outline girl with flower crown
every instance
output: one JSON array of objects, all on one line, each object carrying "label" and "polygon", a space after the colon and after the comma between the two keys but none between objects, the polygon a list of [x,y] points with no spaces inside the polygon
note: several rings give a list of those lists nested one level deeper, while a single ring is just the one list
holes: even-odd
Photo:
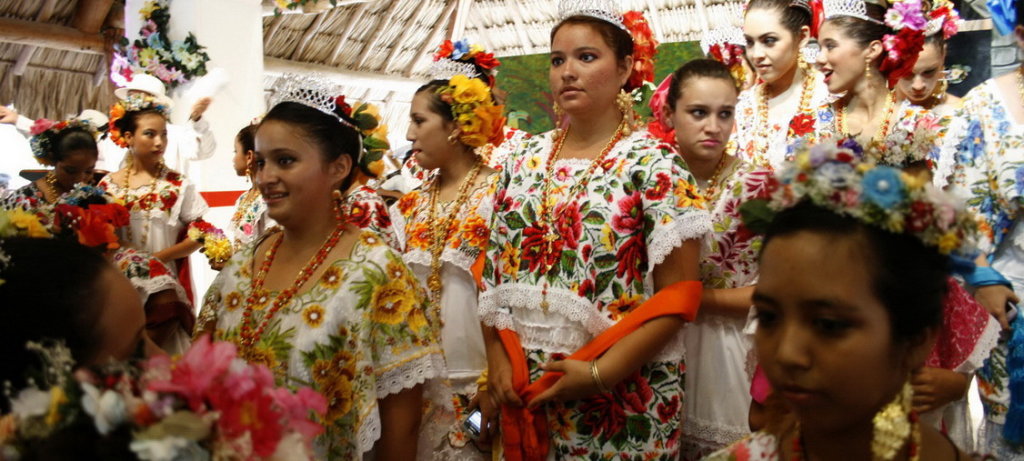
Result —
[{"label": "girl with flower crown", "polygon": [[[1024,348],[1020,344],[1024,339],[1024,317],[1018,313],[1014,316],[1010,308],[1019,302],[1024,289],[1024,226],[1020,225],[1024,178],[1024,65],[1015,71],[989,80],[972,89],[963,99],[963,116],[978,122],[960,144],[951,189],[966,198],[968,207],[978,215],[982,256],[977,261],[979,267],[964,279],[975,290],[974,295],[999,321],[1004,329],[999,343],[978,374],[978,387],[984,411],[984,416],[978,438],[979,451],[991,453],[1001,459],[1018,459],[1024,456],[1024,392],[1019,391],[1024,385]],[[1018,1],[1003,0],[988,2],[994,25],[1002,35],[1013,33],[1018,49],[1024,49],[1024,10]]]},{"label": "girl with flower crown", "polygon": [[317,459],[415,459],[424,398],[438,393],[426,392],[444,372],[444,363],[422,289],[411,271],[380,234],[361,228],[345,216],[341,191],[348,190],[355,179],[356,161],[367,143],[348,114],[331,101],[331,113],[307,105],[309,94],[332,94],[334,90],[313,79],[290,77],[277,85],[287,101],[276,104],[261,121],[255,134],[254,169],[256,184],[267,206],[269,216],[281,226],[238,251],[220,272],[207,293],[197,333],[211,332],[218,338],[236,342],[244,359],[269,366],[281,383],[310,386],[327,397],[327,410],[322,420],[327,431],[316,440]]},{"label": "girl with flower crown", "polygon": [[725,65],[713,60],[693,60],[673,72],[664,107],[651,107],[674,132],[674,144],[694,175],[712,213],[713,231],[706,236],[701,249],[700,276],[704,286],[702,310],[695,321],[685,326],[686,364],[686,415],[681,460],[697,460],[748,434],[748,413],[752,363],[750,339],[744,332],[751,297],[758,274],[756,259],[761,239],[741,227],[739,204],[767,193],[768,171],[736,157],[727,147],[733,126],[738,93],[735,77]]},{"label": "girl with flower crown", "polygon": [[897,102],[896,92],[891,90],[899,79],[911,73],[923,44],[926,21],[920,0],[896,0],[891,7],[859,0],[837,0],[824,3],[825,20],[818,35],[822,50],[817,59],[829,91],[844,96],[818,109],[815,131],[804,138],[811,141],[837,136],[854,138],[879,162],[891,165],[917,164],[917,168],[931,170],[942,155],[945,134],[947,121],[906,100]]},{"label": "girl with flower crown", "polygon": [[[403,258],[427,290],[432,317],[438,330],[448,369],[448,376],[454,391],[455,419],[436,410],[424,425],[421,450],[427,452],[421,459],[490,459],[481,449],[489,449],[492,427],[497,428],[497,409],[486,394],[486,385],[478,386],[487,364],[477,310],[479,266],[487,247],[495,173],[481,154],[502,141],[504,121],[503,107],[494,103],[485,75],[454,74],[450,79],[436,79],[419,88],[413,98],[407,139],[412,142],[414,161],[429,174],[422,186],[402,197],[392,208],[395,231],[403,245]],[[470,444],[475,437],[461,426],[465,418],[476,406],[482,410],[481,432],[475,444]],[[477,55],[490,56],[479,49]]]},{"label": "girl with flower crown", "polygon": [[125,246],[151,254],[175,270],[187,292],[191,294],[191,284],[187,269],[187,256],[199,249],[202,245],[184,235],[189,223],[200,220],[209,208],[194,183],[179,173],[168,169],[163,162],[163,155],[166,145],[168,109],[164,102],[148,95],[135,94],[113,105],[110,116],[110,137],[116,143],[130,149],[125,168],[104,177],[99,184],[128,208],[131,216],[129,225],[120,231],[121,242]]},{"label": "girl with flower crown", "polygon": [[44,119],[37,120],[31,130],[32,135],[30,142],[33,154],[40,164],[53,167],[46,175],[6,195],[2,201],[5,208],[19,207],[35,213],[47,224],[52,217],[52,207],[63,196],[73,190],[76,184],[81,183],[91,184],[94,180],[93,174],[98,157],[96,139],[99,134],[98,128],[106,121],[105,117],[95,123],[82,115],[78,118],[56,122]]},{"label": "girl with flower crown", "polygon": [[951,198],[926,181],[892,167],[862,161],[862,148],[849,140],[837,144],[797,147],[794,163],[771,182],[771,199],[745,203],[744,218],[748,228],[765,234],[760,260],[760,276],[752,298],[758,321],[754,342],[759,361],[775,391],[769,399],[768,425],[764,429],[705,459],[717,461],[832,459],[901,461],[906,460],[956,460],[966,456],[955,444],[931,426],[920,421],[915,409],[917,399],[911,383],[913,373],[925,363],[942,321],[942,305],[948,282],[949,256],[973,233],[973,219]]},{"label": "girl with flower crown", "polygon": [[502,407],[501,430],[505,460],[541,460],[547,457],[676,459],[682,437],[682,325],[696,316],[701,294],[697,263],[701,239],[710,229],[709,215],[683,160],[671,146],[636,128],[629,92],[651,78],[654,43],[643,16],[633,11],[620,16],[612,2],[561,2],[560,21],[552,31],[549,82],[558,107],[565,115],[561,128],[526,140],[511,155],[499,174],[479,306],[488,361],[488,395]]},{"label": "girl with flower crown", "polygon": [[830,96],[820,73],[813,70],[805,60],[802,50],[815,35],[817,26],[809,2],[805,0],[751,0],[747,6],[743,21],[743,36],[746,42],[746,56],[757,75],[759,82],[741,94],[736,110],[736,133],[734,137],[739,157],[757,166],[775,169],[781,168],[787,157],[787,146],[814,129],[814,110],[829,101]]}]

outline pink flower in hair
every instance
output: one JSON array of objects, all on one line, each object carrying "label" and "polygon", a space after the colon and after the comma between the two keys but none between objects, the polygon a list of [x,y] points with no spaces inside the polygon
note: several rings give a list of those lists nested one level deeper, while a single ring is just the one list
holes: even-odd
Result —
[{"label": "pink flower in hair", "polygon": [[54,121],[43,118],[39,118],[41,119],[37,119],[30,129],[30,135],[34,136],[38,135],[46,131],[52,127],[55,123]]}]

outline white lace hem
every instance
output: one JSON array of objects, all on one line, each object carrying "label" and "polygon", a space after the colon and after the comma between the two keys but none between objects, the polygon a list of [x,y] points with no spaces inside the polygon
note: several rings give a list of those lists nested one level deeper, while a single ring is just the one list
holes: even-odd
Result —
[{"label": "white lace hem", "polygon": [[[478,311],[483,324],[499,329],[509,329],[519,333],[523,347],[527,349],[538,349],[553,353],[571,353],[575,352],[616,322],[595,309],[591,302],[566,289],[549,288],[547,295],[548,309],[545,313],[540,305],[544,298],[541,287],[519,283],[508,283],[495,287],[481,294]],[[651,361],[677,361],[684,357],[686,350],[681,329]]]},{"label": "white lace hem", "polygon": [[181,284],[171,276],[167,275],[163,275],[148,279],[143,279],[135,277],[129,279],[140,296],[144,305],[149,297],[162,291],[169,290],[173,290],[180,301],[192,307],[184,290]]},{"label": "white lace hem", "polygon": [[390,395],[395,394],[423,383],[430,379],[439,378],[444,378],[446,374],[443,356],[440,351],[435,348],[425,350],[420,356],[410,359],[383,371],[376,379],[376,387],[377,399],[383,399]]},{"label": "white lace hem", "polygon": [[719,424],[690,416],[687,416],[683,426],[683,433],[685,438],[689,440],[693,440],[706,447],[718,449],[726,446],[751,434],[749,429],[744,427]]},{"label": "white lace hem", "polygon": [[960,364],[953,370],[960,373],[971,374],[983,366],[985,360],[989,358],[991,350],[997,347],[1001,332],[1001,327],[994,317],[990,316],[984,330],[978,339],[970,355]]},{"label": "white lace hem", "polygon": [[938,188],[942,189],[949,185],[949,180],[953,173],[957,162],[958,146],[966,130],[967,121],[961,117],[955,116],[951,118],[950,125],[946,130],[945,136],[941,143],[938,153],[938,157],[933,179],[933,184]]},{"label": "white lace hem", "polygon": [[712,231],[712,227],[710,215],[706,210],[691,209],[671,223],[657,227],[652,231],[647,250],[649,265],[652,268],[662,263],[668,255],[676,248],[682,245],[684,241],[692,239],[703,239],[704,236]]}]

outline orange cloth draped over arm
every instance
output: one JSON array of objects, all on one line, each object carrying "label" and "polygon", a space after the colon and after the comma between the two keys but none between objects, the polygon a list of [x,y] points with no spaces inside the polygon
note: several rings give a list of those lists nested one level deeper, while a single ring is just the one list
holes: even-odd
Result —
[{"label": "orange cloth draped over arm", "polygon": [[[680,281],[663,289],[566,359],[568,360],[592,361],[596,359],[622,339],[650,320],[664,316],[677,315],[691,322],[699,310],[703,286],[700,281]],[[550,441],[546,415],[543,406],[530,411],[525,407],[506,406],[502,408],[501,427],[504,456],[507,461],[542,461],[546,459]],[[497,331],[511,362],[513,386],[525,404],[555,384],[563,373],[557,372],[547,372],[534,382],[530,383],[526,357],[517,334],[508,329]]]}]

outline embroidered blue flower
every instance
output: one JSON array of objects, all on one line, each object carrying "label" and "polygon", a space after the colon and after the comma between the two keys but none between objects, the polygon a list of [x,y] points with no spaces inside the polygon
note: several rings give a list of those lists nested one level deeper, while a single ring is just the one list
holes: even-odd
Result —
[{"label": "embroidered blue flower", "polygon": [[470,49],[470,45],[467,39],[463,39],[458,41],[453,44],[453,50],[451,56],[452,60],[457,60],[461,59],[464,55],[468,53]]},{"label": "embroidered blue flower", "polygon": [[820,122],[827,123],[831,123],[834,117],[834,115],[831,110],[826,109],[818,111],[818,118]]},{"label": "embroidered blue flower", "polygon": [[879,166],[867,172],[864,177],[862,185],[863,189],[862,195],[865,201],[873,203],[882,208],[887,209],[893,207],[903,199],[904,195],[902,179],[900,177],[900,170],[889,167]]},{"label": "embroidered blue flower", "polygon": [[969,165],[974,165],[977,161],[984,153],[985,141],[983,132],[979,121],[973,119],[969,124],[965,135],[958,145],[958,155],[962,155],[961,160]]},{"label": "embroidered blue flower", "polygon": [[1015,179],[1016,189],[1018,196],[1024,196],[1024,165],[1019,165],[1015,172]]}]

